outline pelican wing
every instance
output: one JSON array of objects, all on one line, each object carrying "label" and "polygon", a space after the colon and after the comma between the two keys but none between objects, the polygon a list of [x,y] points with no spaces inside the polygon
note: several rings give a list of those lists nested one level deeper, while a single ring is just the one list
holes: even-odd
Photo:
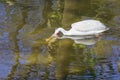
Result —
[{"label": "pelican wing", "polygon": [[71,25],[73,27],[71,28],[77,31],[83,32],[96,31],[105,31],[106,30],[106,26],[99,21],[95,20],[84,20],[86,21],[82,21],[74,23]]}]

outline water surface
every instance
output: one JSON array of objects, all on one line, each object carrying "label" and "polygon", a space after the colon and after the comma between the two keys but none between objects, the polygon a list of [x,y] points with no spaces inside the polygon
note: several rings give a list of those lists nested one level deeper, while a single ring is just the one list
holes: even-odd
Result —
[{"label": "water surface", "polygon": [[[8,0],[1,0],[0,3],[0,80],[120,80],[120,65],[119,61],[120,57],[120,21],[119,23],[120,17],[120,4],[119,0],[79,0],[81,1],[75,0],[33,0],[20,0],[12,1],[8,2]],[[45,39],[51,36],[55,29],[59,27],[62,27],[67,30],[70,29],[71,24],[78,21],[87,19],[94,19],[99,20],[111,29],[104,33],[101,39],[93,39],[95,38],[74,41],[74,40],[68,38],[57,40],[50,45],[50,46],[46,43]]]}]

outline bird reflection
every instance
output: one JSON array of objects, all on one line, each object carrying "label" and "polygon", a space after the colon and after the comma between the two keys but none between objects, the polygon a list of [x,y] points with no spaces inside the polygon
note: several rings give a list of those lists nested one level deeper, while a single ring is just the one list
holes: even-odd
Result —
[{"label": "bird reflection", "polygon": [[101,41],[102,36],[96,37],[91,35],[83,36],[64,36],[64,35],[60,37],[50,37],[47,39],[45,40],[47,41],[49,46],[57,40],[68,39],[69,39],[73,40],[75,44],[79,44],[88,45],[92,45],[96,44],[100,39]]},{"label": "bird reflection", "polygon": [[98,42],[101,38],[100,36],[99,38],[92,36],[63,36],[58,39],[64,39],[68,38],[71,39],[77,44],[91,45],[93,45]]}]

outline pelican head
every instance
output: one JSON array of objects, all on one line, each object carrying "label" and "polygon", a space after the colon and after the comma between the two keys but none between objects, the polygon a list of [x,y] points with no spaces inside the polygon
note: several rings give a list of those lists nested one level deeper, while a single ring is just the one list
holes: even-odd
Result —
[{"label": "pelican head", "polygon": [[54,43],[56,39],[61,37],[61,33],[63,35],[67,32],[62,28],[57,28],[53,34],[53,35],[46,39],[47,42],[51,44],[53,41]]},{"label": "pelican head", "polygon": [[62,28],[57,28],[52,36],[58,37],[62,34],[65,35],[67,31]]}]

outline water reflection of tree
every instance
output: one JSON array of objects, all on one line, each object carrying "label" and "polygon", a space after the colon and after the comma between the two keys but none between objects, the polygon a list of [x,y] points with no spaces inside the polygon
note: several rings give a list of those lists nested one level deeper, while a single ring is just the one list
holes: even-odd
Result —
[{"label": "water reflection of tree", "polygon": [[90,0],[85,0],[87,1],[83,0],[78,0],[80,1],[76,0],[65,0],[64,10],[63,13],[63,17],[62,21],[63,27],[68,28],[70,28],[71,23],[76,22],[81,20],[83,16],[83,20],[84,19],[88,18],[94,15],[91,15],[92,11],[90,8]]},{"label": "water reflection of tree", "polygon": [[19,53],[15,53],[16,58],[15,59],[15,63],[12,68],[10,74],[8,76],[8,80],[10,80],[14,79],[15,72],[17,71],[17,68],[20,63],[19,60],[20,56]]},{"label": "water reflection of tree", "polygon": [[16,57],[15,62],[15,64],[13,66],[11,70],[11,72],[8,76],[8,79],[11,80],[13,78],[19,63],[19,50],[18,41],[17,37],[19,29],[24,25],[24,22],[21,20],[23,20],[20,8],[18,7],[13,6],[15,7],[11,6],[10,8],[7,4],[6,6],[6,18],[7,18],[5,26],[6,25],[7,26],[4,31],[8,32],[9,33],[9,37],[11,41],[11,45],[10,49],[13,50],[14,53]]},{"label": "water reflection of tree", "polygon": [[[15,38],[17,48],[16,51],[21,53],[19,54],[22,55],[24,53],[28,54],[26,52],[27,50],[28,52],[31,47],[32,51],[32,52],[29,58],[31,59],[29,64],[26,63],[26,65],[24,64],[18,64],[20,65],[16,64],[14,65],[12,71],[11,69],[10,79],[14,77],[14,78],[21,79],[28,79],[26,78],[30,79],[36,78],[35,76],[41,77],[40,76],[44,74],[41,74],[42,71],[39,69],[41,69],[41,65],[42,63],[44,64],[48,61],[49,63],[50,57],[47,53],[45,57],[43,53],[42,55],[42,51],[40,55],[39,49],[40,50],[39,48],[41,47],[41,49],[43,44],[36,44],[40,46],[33,45],[35,40],[41,38],[37,35],[40,33],[42,37],[43,38],[45,38],[43,32],[38,32],[37,34],[36,30],[40,29],[44,27],[46,28],[46,25],[47,21],[46,21],[43,19],[42,21],[42,17],[47,15],[48,17],[44,19],[50,18],[53,17],[54,19],[54,16],[58,16],[58,14],[61,18],[61,14],[60,16],[58,12],[57,14],[57,7],[54,11],[55,14],[53,14],[49,16],[48,15],[51,11],[51,9],[49,13],[49,10],[47,14],[47,12],[46,7],[47,9],[51,7],[47,7],[53,5],[51,3],[48,5],[47,3],[49,3],[50,1],[49,2],[47,1],[46,4],[42,4],[38,7],[34,5],[32,6],[28,4],[32,4],[29,2],[28,1],[27,6],[23,4],[22,7],[22,13],[21,13],[24,18],[22,19],[23,23],[23,25],[20,25],[20,28],[17,28],[16,33],[16,34],[11,33],[11,39]],[[51,24],[55,24],[57,20],[57,23],[61,22],[55,17],[56,18],[51,21],[50,20],[50,24],[48,22],[48,25],[49,26]],[[40,73],[38,75],[36,70],[40,70]],[[45,9],[45,13],[43,16],[42,12],[43,14],[44,12],[41,11],[44,11]],[[16,69],[14,68],[19,68],[18,70],[14,71]],[[58,25],[56,24],[57,25],[52,25],[53,27]],[[47,67],[48,66],[43,66],[43,68]],[[18,44],[17,42],[19,38],[19,42]],[[23,58],[25,57],[23,56],[19,56]],[[34,13],[37,14],[35,17]],[[43,39],[40,39],[40,41],[43,40]],[[44,1],[40,1],[42,2],[44,3]],[[42,15],[38,15],[39,14],[41,13],[41,14]],[[47,74],[46,70],[45,72],[42,73],[45,73],[46,72]],[[38,13],[38,14],[36,13],[37,11]],[[30,35],[32,33],[34,34]],[[19,76],[19,77],[16,76],[20,75]],[[34,18],[33,16],[34,14]],[[13,36],[14,34],[14,38]],[[43,58],[43,62],[42,60]],[[47,76],[46,78],[48,78]],[[36,27],[33,27],[34,26]],[[35,35],[34,33],[35,32]],[[19,47],[18,45],[19,44]],[[31,57],[32,56],[34,57]],[[46,57],[48,58],[45,58]],[[21,67],[23,68],[20,68]],[[27,71],[24,71],[25,70]],[[34,74],[36,75],[33,75]],[[31,75],[33,76],[30,76]],[[29,75],[29,78],[28,77]]]},{"label": "water reflection of tree", "polygon": [[[118,64],[117,65],[118,59],[118,54],[114,53],[113,49],[113,45],[114,45],[118,44],[114,41],[109,41],[105,40],[107,41],[100,41],[96,46],[94,49],[95,53],[96,53],[97,63],[95,66],[96,78],[97,79],[107,79],[114,80],[119,79]],[[114,74],[116,77],[116,78],[113,76]]]},{"label": "water reflection of tree", "polygon": [[[42,44],[38,44],[34,45],[36,40],[40,39],[41,43],[45,41],[43,40],[52,33],[51,28],[56,27],[61,27],[63,24],[63,27],[69,27],[72,22],[78,21],[82,19],[91,18],[99,18],[106,21],[111,20],[111,21],[109,21],[111,24],[116,25],[119,26],[119,22],[115,24],[114,23],[120,20],[117,18],[120,12],[119,9],[119,4],[120,4],[118,0],[113,0],[109,1],[103,0],[86,0],[88,1],[82,0],[78,1],[78,0],[36,0],[27,0],[23,1],[21,0],[17,0],[14,5],[10,6],[6,4],[6,10],[7,14],[6,15],[7,17],[4,30],[3,31],[10,33],[10,38],[13,43],[10,44],[12,44],[11,48],[12,48],[16,56],[15,64],[14,64],[10,74],[8,77],[9,77],[9,79],[15,78],[17,75],[21,75],[17,78],[20,79],[24,79],[24,78],[28,79],[32,79],[36,77],[38,78],[44,75],[45,73],[45,78],[48,79],[48,76],[51,72],[49,70],[51,62],[55,62],[55,60],[57,65],[56,68],[56,77],[59,79],[65,79],[67,75],[69,72],[68,68],[70,67],[69,65],[73,60],[75,64],[79,64],[79,61],[83,62],[79,65],[72,65],[72,68],[70,69],[71,73],[75,74],[78,72],[80,72],[79,76],[80,75],[87,69],[92,69],[95,64],[94,63],[92,64],[91,62],[95,60],[90,56],[91,54],[89,50],[88,51],[84,52],[88,54],[76,54],[74,55],[73,53],[85,53],[83,52],[86,49],[77,50],[79,49],[73,50],[72,47],[72,41],[68,40],[67,41],[69,42],[65,42],[64,40],[59,42],[57,52],[54,52],[54,50],[50,52],[43,52],[48,50],[46,50],[46,45]],[[97,54],[97,56],[102,57],[106,56],[105,55],[104,53],[109,53],[106,55],[111,56],[112,54],[111,45],[107,45],[106,48],[104,48],[104,45],[110,43],[104,42],[97,45],[95,49],[94,49]],[[23,53],[30,55],[29,59],[31,59],[29,64],[20,64],[18,60],[20,57],[18,56],[22,54]],[[30,48],[31,54],[26,53],[23,51],[29,51]],[[90,66],[87,66],[87,61],[91,63]],[[113,23],[111,19],[115,20],[115,22]],[[84,61],[86,64],[83,65]],[[42,72],[44,73],[42,75],[41,71]],[[109,51],[105,50],[106,49],[109,49],[107,50]],[[112,63],[108,64],[111,65]],[[44,66],[40,66],[43,65],[44,63]],[[116,17],[113,16],[116,15]],[[83,68],[80,67],[85,67]]]},{"label": "water reflection of tree", "polygon": [[58,47],[56,57],[56,68],[55,73],[56,71],[56,76],[57,80],[62,80],[66,79],[67,76],[69,72],[69,67],[70,61],[72,58],[73,51],[74,51],[72,47],[73,41],[71,40],[62,40],[58,43]]},{"label": "water reflection of tree", "polygon": [[[56,67],[55,71],[56,75],[55,73],[57,79],[60,80],[67,79],[71,78],[69,79],[73,78],[77,79],[77,78],[85,76],[88,76],[95,77],[94,67],[95,65],[95,59],[97,59],[93,56],[95,55],[91,50],[90,48],[84,47],[80,47],[78,46],[82,44],[80,44],[73,47],[73,43],[74,43],[72,40],[68,39],[62,39],[64,40],[59,40],[57,50],[56,55],[55,59],[56,57]],[[76,78],[74,76],[74,74],[76,74]]]}]

